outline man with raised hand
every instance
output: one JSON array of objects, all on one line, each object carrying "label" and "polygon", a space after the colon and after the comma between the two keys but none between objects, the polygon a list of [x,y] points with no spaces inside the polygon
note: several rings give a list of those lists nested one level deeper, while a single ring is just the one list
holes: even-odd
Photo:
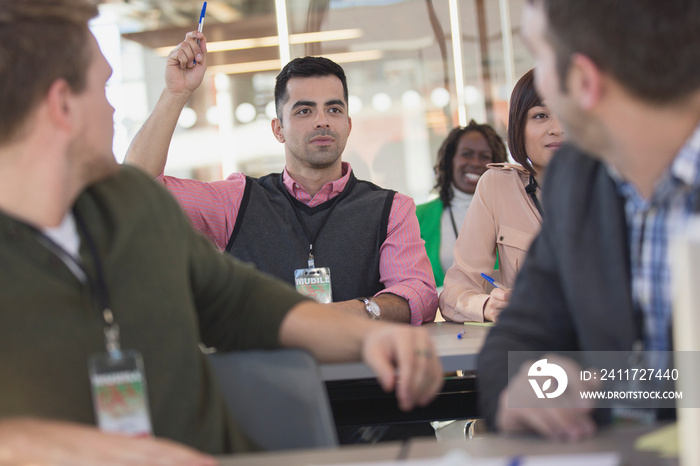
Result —
[{"label": "man with raised hand", "polygon": [[163,176],[170,143],[179,115],[192,93],[201,83],[207,64],[206,39],[202,33],[193,30],[168,56],[166,70],[166,86],[152,113],[132,142],[125,161],[140,167],[163,182],[183,206],[194,227],[212,239],[219,249],[296,286],[304,294],[314,293],[319,301],[355,314],[418,325],[434,320],[437,307],[437,294],[431,268],[420,233],[413,199],[356,178],[349,164],[341,160],[352,125],[348,112],[348,89],[344,70],[331,60],[321,57],[296,58],[287,64],[277,76],[275,94],[277,117],[271,121],[273,136],[284,145],[286,166],[283,172],[255,179],[236,172],[224,180],[209,183]]}]

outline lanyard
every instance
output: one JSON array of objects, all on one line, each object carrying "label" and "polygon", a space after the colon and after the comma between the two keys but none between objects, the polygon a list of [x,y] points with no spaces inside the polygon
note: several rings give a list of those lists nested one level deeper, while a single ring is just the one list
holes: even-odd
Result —
[{"label": "lanyard", "polygon": [[93,292],[97,296],[98,302],[102,310],[102,317],[105,323],[104,333],[107,352],[114,359],[119,359],[121,355],[119,332],[119,327],[115,322],[113,314],[110,308],[107,287],[101,260],[98,249],[81,216],[74,210],[73,215],[80,230],[84,236],[95,264],[97,277],[95,281],[91,280],[82,264],[62,247],[33,226],[28,226],[36,232],[38,241],[62,260],[82,283],[88,282]]},{"label": "lanyard", "polygon": [[69,253],[65,249],[39,230],[27,225],[31,229],[37,234],[37,239],[41,244],[60,258],[81,283],[87,282],[88,278],[87,274],[79,261],[78,261]]},{"label": "lanyard", "polygon": [[455,236],[455,238],[457,238],[459,233],[459,231],[456,225],[456,224],[451,207],[451,205],[448,205],[448,208],[451,222]]},{"label": "lanyard", "polygon": [[529,176],[529,184],[525,188],[526,193],[530,195],[532,199],[535,206],[543,219],[544,217],[544,213],[536,194],[537,187],[539,186],[531,173]]},{"label": "lanyard", "polygon": [[81,216],[76,211],[74,214],[78,227],[83,233],[95,264],[97,279],[93,287],[102,311],[102,316],[105,323],[104,331],[106,348],[111,358],[116,359],[120,359],[122,355],[121,353],[119,327],[116,323],[109,302],[109,298],[104,271],[98,249]]},{"label": "lanyard", "polygon": [[320,232],[336,206],[343,195],[343,192],[339,193],[335,198],[322,222],[313,235],[310,234],[302,220],[294,203],[295,200],[283,184],[282,181],[282,176],[278,177],[280,188],[286,196],[299,223],[309,243],[309,247],[308,268],[315,268],[314,251],[313,246]]}]

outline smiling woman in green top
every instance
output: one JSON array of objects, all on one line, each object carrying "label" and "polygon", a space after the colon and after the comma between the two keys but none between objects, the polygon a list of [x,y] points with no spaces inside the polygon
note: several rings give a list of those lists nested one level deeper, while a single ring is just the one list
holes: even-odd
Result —
[{"label": "smiling woman in green top", "polygon": [[507,161],[506,148],[501,138],[489,124],[478,124],[472,119],[467,126],[454,128],[443,142],[439,150],[435,169],[437,180],[435,188],[440,196],[433,201],[417,206],[417,214],[421,232],[432,267],[437,287],[442,286],[445,272],[451,265],[453,260],[453,249],[456,238],[480,177],[486,171],[488,163],[501,163]]}]

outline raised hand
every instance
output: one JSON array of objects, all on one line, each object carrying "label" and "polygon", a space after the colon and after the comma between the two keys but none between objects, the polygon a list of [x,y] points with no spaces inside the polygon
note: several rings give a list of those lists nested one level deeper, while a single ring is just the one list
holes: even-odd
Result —
[{"label": "raised hand", "polygon": [[196,31],[192,31],[187,33],[184,40],[174,49],[168,54],[165,76],[167,90],[173,93],[182,93],[191,94],[201,84],[206,68],[206,38],[203,33]]}]

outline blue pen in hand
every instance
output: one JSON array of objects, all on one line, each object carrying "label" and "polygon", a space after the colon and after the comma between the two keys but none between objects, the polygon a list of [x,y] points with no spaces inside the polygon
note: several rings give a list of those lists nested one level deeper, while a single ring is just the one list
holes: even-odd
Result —
[{"label": "blue pen in hand", "polygon": [[481,273],[481,276],[486,280],[492,285],[497,288],[498,288],[502,289],[510,294],[511,290],[501,283],[495,280],[491,277],[485,273]]},{"label": "blue pen in hand", "polygon": [[[206,11],[207,3],[208,2],[204,1],[200,15],[198,26],[198,32],[202,32],[204,23],[205,15]],[[197,43],[199,46],[199,39],[197,39]],[[194,60],[193,63],[196,64],[196,60]]]}]

